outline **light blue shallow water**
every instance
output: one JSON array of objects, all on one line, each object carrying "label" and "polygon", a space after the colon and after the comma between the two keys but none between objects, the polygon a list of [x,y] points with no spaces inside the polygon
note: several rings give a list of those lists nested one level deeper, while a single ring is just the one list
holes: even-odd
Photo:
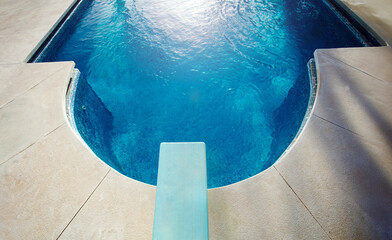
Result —
[{"label": "light blue shallow water", "polygon": [[306,63],[316,48],[355,46],[363,46],[360,41],[334,14],[323,2],[314,0],[229,1],[193,0],[189,1],[171,0],[99,0],[91,1],[85,0],[80,8],[40,57],[38,61],[54,61],[73,60],[84,77],[80,81],[76,94],[74,114],[77,127],[83,138],[97,155],[123,174],[146,183],[156,184],[159,148],[160,142],[205,142],[207,147],[208,187],[217,187],[243,180],[262,171],[272,165],[290,143],[298,130],[305,113],[309,96],[309,81],[307,75]]}]

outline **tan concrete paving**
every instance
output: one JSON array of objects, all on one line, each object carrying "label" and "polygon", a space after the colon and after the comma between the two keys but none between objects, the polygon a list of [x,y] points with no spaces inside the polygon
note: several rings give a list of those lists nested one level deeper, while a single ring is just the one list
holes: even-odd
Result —
[{"label": "tan concrete paving", "polygon": [[[292,239],[329,239],[328,236],[280,176],[275,169],[272,168],[251,181],[247,181],[224,188],[209,190],[209,217],[210,239],[284,239],[288,237]],[[143,184],[127,178],[115,172],[111,172],[62,235],[59,239],[151,239],[152,235],[154,203],[155,199],[155,187]]]},{"label": "tan concrete paving", "polygon": [[389,239],[391,235],[392,217],[392,172],[391,149],[384,149],[375,144],[368,142],[359,136],[313,115],[299,140],[295,145],[275,166],[293,190],[321,225],[329,234],[332,239]]},{"label": "tan concrete paving", "polygon": [[[390,239],[392,235],[392,156],[391,140],[392,134],[392,112],[390,107],[392,102],[392,86],[389,77],[392,70],[387,70],[383,67],[378,71],[374,71],[379,64],[392,57],[392,52],[384,47],[375,49],[379,54],[368,54],[370,49],[361,48],[317,50],[315,54],[320,84],[317,98],[313,113],[299,139],[294,146],[275,166],[303,202],[333,239]],[[357,62],[362,63],[366,60],[368,65],[363,69],[355,68]],[[373,72],[378,78],[372,77]]]},{"label": "tan concrete paving", "polygon": [[156,187],[138,182],[122,175],[114,171],[111,171],[96,191],[64,232],[59,239],[137,239],[139,240],[152,238],[153,222],[155,202],[155,195]]},{"label": "tan concrete paving", "polygon": [[[209,190],[209,222],[211,239],[392,239],[392,204],[391,93],[392,73],[389,67],[392,57],[392,52],[389,47],[319,50],[315,52],[320,84],[313,115],[292,147],[273,167],[251,178],[229,186]],[[39,0],[27,1],[0,0],[0,121],[0,239],[151,239],[155,197],[155,187],[138,182],[121,175],[100,161],[80,140],[68,125],[65,110],[65,94],[74,63],[23,64],[37,45],[69,7],[72,1]],[[41,17],[48,14],[47,21]],[[370,0],[363,0],[366,6]]]},{"label": "tan concrete paving", "polygon": [[63,0],[59,1],[55,0],[29,0],[31,1],[0,0],[0,63],[13,63],[26,62],[31,56],[65,13],[75,0]]},{"label": "tan concrete paving", "polygon": [[392,48],[388,47],[368,47],[366,48],[347,48],[335,49],[332,51],[328,51],[318,50],[318,52],[328,56],[332,58],[331,60],[339,62],[352,67],[358,70],[379,80],[387,82],[392,83],[392,68],[388,66],[392,63]]},{"label": "tan concrete paving", "polygon": [[93,162],[91,152],[78,142],[66,123],[24,151],[0,166],[0,239],[56,239],[89,197],[110,169],[97,159]]},{"label": "tan concrete paving", "polygon": [[[2,149],[0,152],[0,164],[6,161],[11,157],[18,153],[58,127],[66,121],[64,118],[65,99],[58,96],[65,96],[67,84],[64,84],[64,79],[69,79],[71,75],[74,65],[71,61],[67,63],[57,63],[57,69],[56,74],[52,74],[50,65],[48,69],[48,79],[37,78],[34,74],[30,79],[36,79],[31,81],[25,80],[33,84],[40,81],[40,84],[34,86],[30,89],[12,100],[0,108],[0,137],[0,145]],[[1,82],[16,81],[12,78],[2,78]],[[29,85],[21,81],[20,83],[22,92],[24,87]],[[30,72],[31,68],[27,67],[25,71],[21,70],[26,75]],[[7,87],[4,91],[10,92]],[[42,64],[38,64],[39,68],[42,67]],[[9,88],[15,89],[15,85]],[[23,66],[27,66],[29,64],[23,64]]]},{"label": "tan concrete paving", "polygon": [[40,63],[36,64],[6,64],[0,65],[0,76],[2,76],[0,84],[0,108],[13,100],[18,96],[23,94],[44,80],[56,74],[61,74],[65,67],[69,67],[71,65],[68,63],[64,63],[60,64],[56,63]]},{"label": "tan concrete paving", "polygon": [[328,235],[322,228],[276,170],[273,167],[254,177],[238,183],[225,187],[209,190],[209,215],[210,239],[299,239],[329,239]]},{"label": "tan concrete paving", "polygon": [[[338,58],[342,55],[348,58],[351,52],[361,51],[361,49],[347,49],[344,51],[339,49],[339,53],[329,50],[317,50],[316,55],[316,63],[319,68],[319,72],[321,80],[321,86],[317,101],[318,106],[313,113],[318,116],[334,123],[342,127],[374,141],[386,144],[391,147],[392,143],[392,84],[388,78],[392,75],[392,67],[383,69],[383,74],[378,73],[378,79],[372,76],[370,71],[366,73],[345,63],[346,60]],[[374,57],[374,61],[368,54],[366,57],[369,66],[379,64],[389,59],[392,52],[388,51],[389,54],[380,54]],[[330,51],[333,56],[327,55]],[[381,49],[389,49],[385,47]]]},{"label": "tan concrete paving", "polygon": [[336,0],[341,2],[354,12],[362,21],[366,24],[386,42],[390,47],[392,44],[392,5],[390,0]]}]

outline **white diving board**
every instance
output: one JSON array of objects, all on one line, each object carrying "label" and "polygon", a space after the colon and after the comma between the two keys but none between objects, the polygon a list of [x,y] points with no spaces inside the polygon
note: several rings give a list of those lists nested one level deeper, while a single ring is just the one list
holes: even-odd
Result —
[{"label": "white diving board", "polygon": [[209,240],[208,221],[207,182],[206,158],[205,145],[203,142],[194,142],[192,143],[161,143],[160,149],[156,197],[153,232],[153,240]]}]

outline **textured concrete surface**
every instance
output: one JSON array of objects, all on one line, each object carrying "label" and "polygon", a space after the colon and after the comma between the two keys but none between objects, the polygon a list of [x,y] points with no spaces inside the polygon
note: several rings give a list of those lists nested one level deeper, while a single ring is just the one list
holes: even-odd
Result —
[{"label": "textured concrete surface", "polygon": [[75,0],[63,0],[59,1],[55,0],[22,0],[18,1],[12,0],[0,0],[0,64],[5,63],[15,63],[26,62],[32,55],[62,16]]},{"label": "textured concrete surface", "polygon": [[[24,76],[30,73],[31,68],[28,63],[19,65],[23,70],[18,71],[19,75],[25,78],[14,77],[4,78],[0,79],[0,83],[13,81],[14,84],[10,85],[4,84],[1,88],[10,95],[7,103],[0,108],[0,144],[2,148],[0,152],[0,164],[6,161],[10,158],[35,142],[40,138],[49,133],[65,122],[64,115],[65,107],[64,98],[58,98],[65,95],[67,85],[64,84],[64,79],[69,79],[74,65],[71,61],[67,63],[56,63],[57,67],[53,75],[52,70],[53,63],[45,72],[48,74],[34,75],[33,72],[31,77]],[[33,79],[29,82],[32,86],[36,82],[41,83],[35,85],[27,91],[23,92],[25,87],[27,88],[29,84],[25,84],[26,79]],[[7,69],[7,65],[1,65],[2,72],[7,72],[6,69],[13,71],[13,67]],[[19,93],[15,90],[17,84],[23,86],[19,89],[24,93]],[[42,72],[42,64],[38,64],[39,68]],[[25,80],[18,81],[20,78]],[[12,95],[18,97],[12,98]]]},{"label": "textured concrete surface", "polygon": [[390,46],[392,45],[392,5],[390,0],[336,0],[341,2],[354,12],[357,16],[375,32]]},{"label": "textured concrete surface", "polygon": [[362,137],[314,115],[310,119],[300,139],[290,151],[275,166],[293,190],[332,239],[391,239],[392,227],[392,171],[391,151],[390,147],[384,149],[376,144],[372,144]]},{"label": "textured concrete surface", "polygon": [[27,149],[0,166],[0,239],[56,239],[92,193],[110,169],[98,160],[92,161],[91,153],[75,139],[67,124],[63,123],[61,126]]},{"label": "textured concrete surface", "polygon": [[114,171],[111,171],[96,191],[87,202],[59,239],[136,239],[152,239],[154,215],[155,193],[156,187],[138,182],[132,179],[126,177]]},{"label": "textured concrete surface", "polygon": [[296,195],[274,167],[272,167],[258,175],[244,181],[225,187],[209,190],[209,211],[210,239],[295,239],[329,239],[328,235]]},{"label": "textured concrete surface", "polygon": [[43,81],[58,74],[69,74],[69,69],[68,72],[64,68],[70,66],[70,63],[64,63],[60,64],[56,63],[45,63],[39,64],[4,64],[0,65],[0,76],[2,76],[1,80],[0,89],[0,107],[2,107],[13,100],[18,96],[23,94]]},{"label": "textured concrete surface", "polygon": [[[291,149],[271,168],[253,177],[235,184],[208,191],[210,239],[392,239],[392,97],[392,72],[391,68],[392,52],[389,47],[317,50],[315,54],[319,81],[319,91],[311,117]],[[65,92],[74,66],[72,62],[65,63],[29,64],[23,63],[57,20],[69,7],[72,1],[12,0],[0,0],[0,222],[0,239],[151,239],[152,234],[156,188],[122,176],[100,161],[79,139],[68,125],[65,112]],[[392,4],[378,0],[371,4],[375,12],[383,13]],[[363,0],[359,6],[369,6],[371,0]],[[370,19],[368,25],[378,23]]]},{"label": "textured concrete surface", "polygon": [[[277,169],[320,223],[328,232],[333,239],[392,239],[392,140],[391,83],[392,69],[381,67],[380,62],[385,62],[392,57],[392,53],[388,47],[372,48],[378,54],[368,54],[371,48],[317,50],[315,54],[320,83],[319,90],[313,114],[302,134],[301,138],[285,157],[275,165]],[[361,65],[366,58],[367,67],[360,69]],[[374,68],[380,65],[380,70]],[[363,56],[358,54],[363,51]]]},{"label": "textured concrete surface", "polygon": [[319,50],[319,52],[332,58],[331,60],[336,61],[337,65],[339,63],[349,66],[375,78],[382,81],[392,83],[392,72],[391,67],[389,67],[392,62],[392,48],[388,47],[370,47],[366,48],[348,48],[335,49],[332,51],[327,51]]},{"label": "textured concrete surface", "polygon": [[[392,143],[392,107],[390,103],[392,102],[392,87],[391,83],[392,75],[392,67],[383,69],[383,73],[376,71],[378,76],[377,78],[372,75],[373,71],[364,72],[355,67],[356,63],[346,64],[339,61],[339,55],[349,56],[351,52],[356,52],[356,49],[343,49],[338,52],[322,50],[317,50],[316,55],[316,61],[319,68],[320,75],[324,75],[317,101],[319,106],[315,109],[314,113],[318,116],[334,123],[359,135],[364,136],[369,140],[384,143],[390,146]],[[376,65],[382,62],[386,63],[391,57],[383,55],[392,55],[391,49],[387,47],[375,48],[383,50],[389,54],[380,54],[372,60],[372,64],[368,63],[371,55],[367,54],[368,65]]]}]

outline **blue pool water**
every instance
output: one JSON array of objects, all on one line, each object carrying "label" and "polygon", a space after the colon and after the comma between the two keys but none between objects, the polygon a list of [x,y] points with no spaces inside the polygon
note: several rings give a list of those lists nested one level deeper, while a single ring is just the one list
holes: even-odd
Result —
[{"label": "blue pool water", "polygon": [[220,0],[85,0],[40,56],[38,62],[73,60],[81,73],[74,104],[74,117],[78,130],[83,138],[100,158],[125,175],[149,184],[156,184],[160,142],[183,142],[202,141],[206,143],[207,153],[208,187],[217,187],[243,180],[260,172],[272,165],[288,146],[298,131],[307,108],[309,96],[309,82],[306,65],[316,48],[364,46],[364,41],[344,24],[324,2],[315,0],[240,0],[236,1]]}]

